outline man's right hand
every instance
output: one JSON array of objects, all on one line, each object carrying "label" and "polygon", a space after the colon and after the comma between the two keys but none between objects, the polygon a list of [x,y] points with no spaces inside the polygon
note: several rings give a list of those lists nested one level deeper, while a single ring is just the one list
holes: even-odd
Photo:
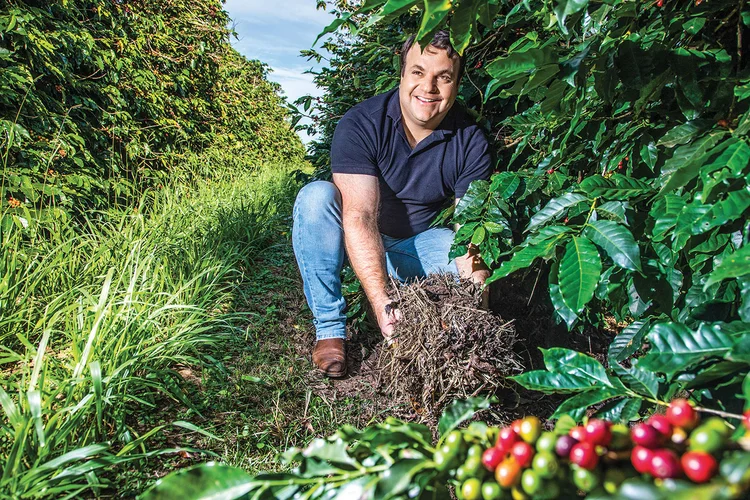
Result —
[{"label": "man's right hand", "polygon": [[376,308],[376,313],[378,324],[382,334],[387,341],[391,341],[394,340],[395,330],[395,326],[402,318],[401,313],[396,304],[392,302],[391,302]]}]

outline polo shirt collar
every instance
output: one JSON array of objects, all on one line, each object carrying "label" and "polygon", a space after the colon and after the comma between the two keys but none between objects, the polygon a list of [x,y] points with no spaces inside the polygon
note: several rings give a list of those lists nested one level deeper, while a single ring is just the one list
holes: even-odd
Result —
[{"label": "polo shirt collar", "polygon": [[[456,109],[457,103],[454,103],[450,110],[435,130],[423,141],[420,144],[424,142],[430,143],[441,140],[455,133],[456,123]],[[399,89],[395,88],[387,103],[387,116],[393,120],[394,126],[398,125],[402,119],[399,96]],[[398,127],[400,133],[405,134],[402,127]]]}]

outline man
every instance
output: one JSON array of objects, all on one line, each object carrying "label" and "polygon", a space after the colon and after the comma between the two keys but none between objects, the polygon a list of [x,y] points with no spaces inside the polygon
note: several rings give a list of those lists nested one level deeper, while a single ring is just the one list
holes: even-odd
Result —
[{"label": "man", "polygon": [[314,316],[317,340],[313,353],[313,362],[326,376],[339,377],[345,374],[345,304],[341,291],[340,273],[346,256],[361,282],[384,337],[390,338],[400,317],[397,306],[388,295],[388,274],[402,281],[436,272],[455,272],[483,283],[488,274],[475,250],[451,262],[447,256],[455,233],[447,227],[429,227],[448,199],[464,196],[471,181],[490,177],[491,163],[487,142],[482,132],[464,112],[454,105],[463,71],[463,60],[450,44],[448,32],[440,31],[423,51],[412,36],[404,45],[401,54],[401,80],[398,88],[360,103],[345,114],[337,126],[331,149],[332,183],[320,181],[309,184],[300,191],[294,206],[293,246],[304,284],[305,295]]}]

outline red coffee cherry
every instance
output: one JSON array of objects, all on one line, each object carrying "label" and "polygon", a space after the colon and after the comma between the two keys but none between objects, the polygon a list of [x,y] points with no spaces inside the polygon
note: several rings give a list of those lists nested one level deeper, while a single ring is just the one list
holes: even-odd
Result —
[{"label": "red coffee cherry", "polygon": [[496,447],[506,452],[509,452],[514,444],[520,440],[520,436],[513,429],[509,427],[505,427],[500,429],[496,443]]},{"label": "red coffee cherry", "polygon": [[486,469],[490,471],[494,471],[504,458],[506,454],[501,449],[494,447],[484,450],[482,457],[482,463]]},{"label": "red coffee cherry", "polygon": [[[583,441],[586,434],[585,428],[582,426],[576,426],[569,430],[569,435],[575,439],[580,442]],[[566,217],[566,221],[567,223],[567,219]]]},{"label": "red coffee cherry", "polygon": [[571,450],[569,458],[570,458],[571,462],[587,470],[593,470],[597,465],[599,461],[599,457],[593,444],[586,442],[582,442],[573,446]]},{"label": "red coffee cherry", "polygon": [[646,473],[650,471],[652,457],[654,453],[651,449],[641,446],[635,446],[631,453],[631,462],[636,471],[640,473]]},{"label": "red coffee cherry", "polygon": [[690,429],[696,426],[699,420],[699,415],[688,400],[680,398],[674,400],[670,403],[666,412],[666,417],[673,426]]},{"label": "red coffee cherry", "polygon": [[746,429],[750,431],[750,408],[743,413],[743,423]]},{"label": "red coffee cherry", "polygon": [[673,431],[673,427],[668,418],[664,415],[659,414],[655,414],[650,417],[646,422],[650,425],[660,433],[664,438],[666,440],[671,438]]},{"label": "red coffee cherry", "polygon": [[605,446],[609,445],[612,438],[612,433],[610,429],[611,425],[610,423],[599,419],[592,419],[586,424],[583,441],[590,443],[594,445]]},{"label": "red coffee cherry", "polygon": [[680,476],[682,472],[680,461],[673,451],[666,449],[660,449],[654,451],[651,461],[649,473],[656,478],[664,479],[669,478],[676,478]]},{"label": "red coffee cherry", "polygon": [[716,459],[709,453],[697,451],[689,451],[682,456],[680,461],[686,476],[692,481],[698,483],[703,483],[709,481],[716,473],[718,466]]},{"label": "red coffee cherry", "polygon": [[640,423],[631,428],[631,440],[637,445],[652,449],[657,448],[662,444],[664,440],[663,435],[648,423]]},{"label": "red coffee cherry", "polygon": [[528,466],[531,464],[534,454],[534,448],[529,444],[524,441],[520,441],[515,443],[512,447],[510,452],[512,456],[519,465],[523,468]]}]

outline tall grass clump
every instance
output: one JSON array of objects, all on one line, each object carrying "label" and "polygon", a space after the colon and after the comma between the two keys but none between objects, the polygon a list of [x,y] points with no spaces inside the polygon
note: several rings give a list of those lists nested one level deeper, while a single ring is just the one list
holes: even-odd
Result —
[{"label": "tall grass clump", "polygon": [[[297,186],[290,166],[269,166],[252,171],[221,169],[221,153],[211,152],[185,159],[172,184],[143,194],[138,205],[122,210],[93,214],[79,223],[37,222],[6,212],[0,225],[0,457],[0,497],[72,497],[107,486],[100,472],[120,462],[174,450],[147,450],[147,438],[161,428],[141,431],[135,416],[166,398],[188,403],[177,367],[213,364],[211,353],[223,340],[239,331],[242,315],[233,307],[241,297],[243,275],[252,272],[253,258],[267,246],[283,225]],[[175,423],[196,430],[185,421]]]}]

